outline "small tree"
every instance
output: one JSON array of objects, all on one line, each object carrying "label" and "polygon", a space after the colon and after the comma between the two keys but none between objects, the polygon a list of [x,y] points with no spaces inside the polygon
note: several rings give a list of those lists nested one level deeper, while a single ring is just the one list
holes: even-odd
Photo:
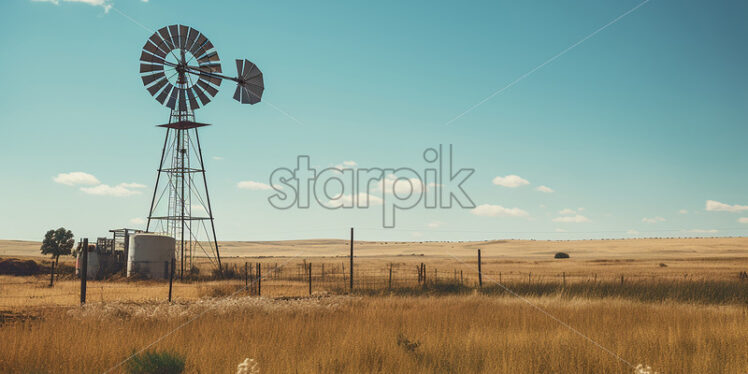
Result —
[{"label": "small tree", "polygon": [[50,286],[53,286],[55,269],[61,255],[70,255],[74,245],[73,232],[62,227],[55,230],[49,230],[45,235],[41,248],[41,253],[45,255],[51,255],[53,260],[50,279]]}]

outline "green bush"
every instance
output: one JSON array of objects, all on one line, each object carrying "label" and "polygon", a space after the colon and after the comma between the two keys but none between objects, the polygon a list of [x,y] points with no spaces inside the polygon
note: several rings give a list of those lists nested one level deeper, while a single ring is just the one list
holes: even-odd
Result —
[{"label": "green bush", "polygon": [[185,358],[180,353],[165,351],[166,352],[146,351],[135,356],[128,361],[126,368],[127,374],[179,374],[183,372],[185,367]]}]

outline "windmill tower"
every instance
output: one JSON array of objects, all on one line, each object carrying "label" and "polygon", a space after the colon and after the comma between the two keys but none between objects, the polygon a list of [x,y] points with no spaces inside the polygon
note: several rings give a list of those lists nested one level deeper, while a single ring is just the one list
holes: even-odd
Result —
[{"label": "windmill tower", "polygon": [[160,29],[152,35],[144,45],[140,59],[140,71],[142,80],[147,90],[157,101],[170,109],[169,122],[158,126],[167,129],[165,137],[147,223],[146,231],[162,232],[174,237],[177,243],[175,256],[180,278],[192,268],[194,257],[206,256],[217,269],[222,269],[219,249],[215,231],[214,214],[211,205],[198,129],[210,124],[195,122],[195,110],[207,104],[217,93],[223,79],[238,83],[233,98],[243,104],[254,104],[260,101],[264,88],[263,76],[259,69],[248,60],[236,60],[237,77],[223,76],[219,58],[212,43],[201,33],[195,29],[184,25],[171,25]]}]

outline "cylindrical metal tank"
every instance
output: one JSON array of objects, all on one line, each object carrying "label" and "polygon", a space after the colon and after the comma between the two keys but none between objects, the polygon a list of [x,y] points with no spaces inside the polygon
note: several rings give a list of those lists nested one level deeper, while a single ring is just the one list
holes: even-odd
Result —
[{"label": "cylindrical metal tank", "polygon": [[127,264],[127,273],[128,277],[135,276],[140,276],[153,279],[168,279],[171,271],[172,261],[174,257],[175,245],[175,239],[167,235],[148,233],[139,233],[130,236]]}]

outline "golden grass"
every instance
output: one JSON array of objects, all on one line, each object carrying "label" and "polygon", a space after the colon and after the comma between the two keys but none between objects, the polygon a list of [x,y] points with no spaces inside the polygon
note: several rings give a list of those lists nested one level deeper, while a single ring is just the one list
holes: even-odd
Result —
[{"label": "golden grass", "polygon": [[[111,303],[90,305],[85,308],[53,308],[42,311],[40,320],[7,323],[0,328],[0,372],[78,373],[101,372],[121,361],[133,350],[141,348],[195,315],[205,312],[202,317],[159,342],[154,348],[175,350],[187,356],[188,373],[231,373],[247,356],[256,359],[263,373],[634,373],[633,368],[516,298],[473,295],[437,297],[352,297],[340,296],[293,300],[271,300],[263,298],[203,299],[202,303]],[[530,300],[634,365],[642,363],[664,373],[745,373],[748,368],[748,314],[743,306],[695,306],[676,304],[648,304],[618,300],[565,300],[546,296]],[[398,339],[419,344],[418,348],[410,349]]]}]

